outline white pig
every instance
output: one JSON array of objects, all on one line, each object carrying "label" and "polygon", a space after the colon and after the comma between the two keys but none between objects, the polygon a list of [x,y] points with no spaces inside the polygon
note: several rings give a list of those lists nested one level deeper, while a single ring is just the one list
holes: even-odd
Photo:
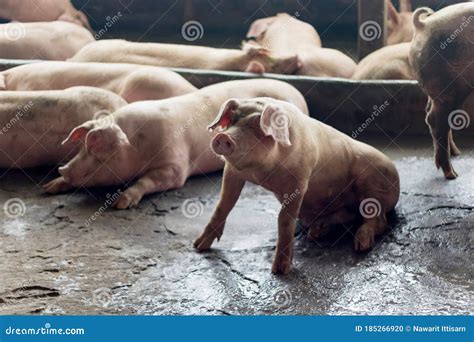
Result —
[{"label": "white pig", "polygon": [[300,67],[296,70],[296,74],[301,75],[350,78],[354,72],[356,64],[351,58],[338,50],[321,47],[321,40],[316,30],[309,24],[299,20],[285,13],[280,13],[276,16],[258,20],[252,24],[246,38],[252,38],[260,45],[278,54],[292,53],[297,55],[300,60]]},{"label": "white pig", "polygon": [[137,101],[162,99],[189,93],[197,89],[177,73],[163,68],[130,64],[112,63],[80,63],[56,61],[35,63],[16,67],[0,73],[0,90],[58,90],[76,86],[92,86],[106,89],[120,95],[129,103]]},{"label": "white pig", "polygon": [[79,11],[71,4],[70,0],[2,0],[0,4],[0,18],[16,21],[25,22],[37,22],[60,21],[64,21],[73,23],[82,26],[92,32],[88,19],[83,12]]},{"label": "white pig", "polygon": [[355,231],[354,250],[363,251],[370,249],[374,243],[374,237],[384,232],[388,226],[386,214],[394,208],[399,198],[399,177],[394,164],[383,154],[374,148],[351,138],[333,128],[305,115],[292,104],[268,98],[258,98],[247,100],[230,99],[208,128],[219,131],[211,141],[212,151],[226,159],[220,199],[210,221],[194,245],[200,252],[209,249],[215,239],[221,239],[227,217],[238,199],[244,185],[248,181],[261,186],[274,193],[282,205],[278,218],[278,238],[272,273],[289,273],[292,260],[296,218],[311,230],[310,235],[314,238],[335,224],[343,224],[362,216],[363,224]]},{"label": "white pig", "polygon": [[11,59],[32,59],[55,60],[65,60],[71,57],[83,47],[95,40],[90,32],[79,26],[67,22],[57,21],[52,22],[16,23],[0,24],[0,58]]},{"label": "white pig", "polygon": [[296,55],[287,53],[279,55],[274,54],[267,49],[255,45],[244,44],[242,50],[217,48],[187,45],[131,42],[123,40],[102,40],[86,46],[73,57],[70,61],[85,62],[130,63],[169,67],[176,67],[198,69],[238,71],[244,71],[256,73],[262,73],[266,72],[288,74],[292,74],[299,66],[299,61]]},{"label": "white pig", "polygon": [[45,185],[45,190],[51,194],[81,186],[123,185],[135,178],[139,179],[120,195],[115,205],[120,209],[136,206],[145,194],[182,187],[189,176],[218,170],[223,167],[223,162],[211,152],[209,145],[212,135],[206,131],[206,125],[216,114],[224,101],[232,97],[246,98],[258,96],[270,96],[292,102],[302,111],[307,113],[307,108],[303,97],[294,87],[281,81],[261,79],[230,81],[205,87],[195,92],[165,100],[136,102],[120,109],[112,115],[109,120],[93,120],[76,127],[65,140],[64,145],[82,146],[81,151],[67,164],[59,169],[60,177]]},{"label": "white pig", "polygon": [[61,146],[61,142],[68,133],[75,127],[95,116],[101,117],[108,112],[113,112],[127,103],[119,96],[106,90],[89,87],[76,87],[65,90],[57,91],[10,91],[0,92],[0,168],[25,168],[46,165],[56,165],[69,159],[78,150],[76,146]]},{"label": "white pig", "polygon": [[413,80],[414,76],[409,61],[410,43],[401,43],[383,47],[375,51],[368,55],[359,62],[351,79],[359,80],[370,79],[398,79]]}]

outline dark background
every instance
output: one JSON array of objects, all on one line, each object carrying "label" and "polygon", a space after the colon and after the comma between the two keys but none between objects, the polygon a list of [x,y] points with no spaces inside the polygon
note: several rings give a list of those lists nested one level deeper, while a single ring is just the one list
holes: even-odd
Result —
[{"label": "dark background", "polygon": [[[94,29],[99,30],[105,25],[107,19],[120,11],[122,15],[120,22],[111,27],[104,38],[125,37],[131,40],[189,43],[181,37],[181,28],[184,23],[190,20],[197,20],[203,25],[205,33],[203,39],[193,42],[193,44],[222,46],[237,46],[243,38],[253,20],[264,17],[273,15],[279,12],[286,12],[292,15],[299,14],[299,19],[313,24],[321,36],[324,44],[329,47],[336,45],[341,41],[356,44],[357,38],[357,0],[241,0],[235,1],[225,0],[73,0],[74,5],[86,12]],[[462,1],[456,0],[412,0],[413,7],[426,6],[436,9]],[[394,1],[395,7],[399,6],[398,1]]]}]

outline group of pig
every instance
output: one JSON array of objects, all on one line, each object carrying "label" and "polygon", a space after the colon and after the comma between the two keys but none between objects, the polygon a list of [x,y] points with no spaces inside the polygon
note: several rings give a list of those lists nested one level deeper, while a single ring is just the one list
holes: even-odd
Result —
[{"label": "group of pig", "polygon": [[[59,177],[43,186],[48,193],[58,193],[81,187],[108,186],[127,186],[114,205],[120,209],[135,207],[146,194],[182,187],[190,176],[224,169],[220,199],[210,221],[193,245],[200,251],[209,249],[215,239],[220,239],[227,218],[247,181],[257,184],[274,193],[282,205],[278,218],[278,240],[272,269],[273,273],[288,273],[291,267],[296,220],[308,229],[309,238],[317,239],[332,226],[360,218],[364,221],[355,233],[354,249],[363,252],[373,246],[375,237],[388,228],[387,213],[393,210],[399,199],[399,177],[393,162],[375,148],[357,141],[310,117],[304,97],[298,90],[285,82],[263,78],[218,83],[198,90],[181,76],[163,67],[176,67],[244,71],[259,73],[270,72],[317,76],[352,77],[357,68],[352,59],[337,50],[322,48],[319,36],[312,26],[286,14],[258,20],[251,25],[248,35],[251,40],[239,50],[152,43],[135,43],[122,40],[93,41],[87,18],[67,1],[51,0],[38,3],[32,0],[22,0],[21,5],[31,1],[31,6],[52,6],[58,10],[43,8],[52,18],[38,23],[20,23],[27,29],[23,39],[0,42],[0,53],[10,58],[70,59],[66,61],[38,62],[10,69],[0,74],[0,168],[25,168],[46,165],[59,165]],[[474,4],[465,3],[448,7],[435,13],[427,8],[418,9],[413,15],[391,9],[391,42],[410,40],[415,31],[409,54],[413,72],[429,97],[428,120],[435,143],[437,165],[442,168],[447,178],[455,178],[449,155],[458,153],[446,117],[453,108],[468,104],[474,78],[472,27],[463,30],[452,44],[452,50],[438,51],[435,45],[448,38],[464,19],[474,15]],[[15,8],[20,2],[5,0],[0,16],[15,20],[38,20]],[[70,29],[78,33],[63,40],[41,41],[41,48],[30,47],[38,43],[37,35],[44,30],[44,36],[64,35]]]}]

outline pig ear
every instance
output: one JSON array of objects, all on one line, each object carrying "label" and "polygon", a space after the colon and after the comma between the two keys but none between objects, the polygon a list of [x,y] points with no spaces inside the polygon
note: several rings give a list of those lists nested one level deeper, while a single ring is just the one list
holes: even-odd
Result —
[{"label": "pig ear", "polygon": [[233,111],[238,107],[239,103],[237,99],[233,98],[226,101],[221,107],[216,118],[215,119],[211,124],[209,124],[207,128],[211,131],[220,126],[221,127],[225,129],[226,128],[230,125],[232,118]]},{"label": "pig ear", "polygon": [[397,24],[399,21],[399,14],[398,12],[392,3],[391,0],[386,0],[387,6],[388,18],[395,24]]},{"label": "pig ear", "polygon": [[88,132],[93,128],[91,124],[87,122],[75,128],[71,131],[69,135],[61,144],[64,145],[68,143],[75,143],[84,141],[85,138]]},{"label": "pig ear", "polygon": [[270,136],[276,141],[284,146],[291,146],[291,143],[289,137],[290,118],[284,111],[277,107],[272,105],[267,105],[262,112],[260,119],[260,127],[263,132],[266,136]]},{"label": "pig ear", "polygon": [[264,34],[268,27],[274,22],[275,18],[271,17],[272,18],[265,18],[259,19],[253,22],[247,34],[246,38],[249,39],[253,38],[257,38],[263,34]]},{"label": "pig ear", "polygon": [[86,135],[85,144],[87,151],[96,153],[105,152],[109,152],[115,148],[122,144],[130,144],[128,139],[126,135],[119,126],[115,125],[113,126],[103,127],[92,130]]},{"label": "pig ear", "polygon": [[266,73],[265,72],[265,68],[263,64],[259,62],[255,61],[251,61],[247,66],[245,69],[245,72],[260,74]]}]

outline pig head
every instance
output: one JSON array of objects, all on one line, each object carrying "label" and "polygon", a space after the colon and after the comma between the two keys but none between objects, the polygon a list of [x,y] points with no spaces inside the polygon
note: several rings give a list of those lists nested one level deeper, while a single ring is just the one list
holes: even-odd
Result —
[{"label": "pig head", "polygon": [[66,164],[58,169],[61,176],[44,186],[46,192],[55,193],[69,190],[74,187],[85,186],[111,185],[128,181],[129,176],[133,163],[133,159],[135,154],[126,134],[115,122],[111,114],[107,115],[109,116],[94,119],[86,122],[72,130],[69,135],[62,143],[63,145],[68,144],[80,144],[82,146],[78,154]]}]

